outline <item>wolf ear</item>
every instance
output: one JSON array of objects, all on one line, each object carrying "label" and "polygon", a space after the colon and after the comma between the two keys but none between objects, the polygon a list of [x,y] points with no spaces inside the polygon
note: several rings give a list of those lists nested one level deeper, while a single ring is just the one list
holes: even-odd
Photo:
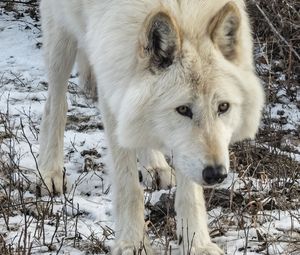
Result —
[{"label": "wolf ear", "polygon": [[239,10],[235,3],[231,2],[228,2],[213,18],[209,26],[208,31],[212,40],[214,44],[222,53],[227,60],[233,61],[237,59],[240,46],[240,30],[241,18]]},{"label": "wolf ear", "polygon": [[151,14],[146,18],[141,35],[140,40],[141,54],[142,58],[148,58],[149,60],[150,68],[162,69],[166,68],[172,64],[180,46],[180,38],[178,30],[176,23],[169,14],[163,11],[160,11],[153,14]]}]

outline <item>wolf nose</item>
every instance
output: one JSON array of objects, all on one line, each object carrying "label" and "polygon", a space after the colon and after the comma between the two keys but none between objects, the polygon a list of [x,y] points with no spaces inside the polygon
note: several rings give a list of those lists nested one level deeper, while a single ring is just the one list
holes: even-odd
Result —
[{"label": "wolf nose", "polygon": [[216,166],[208,166],[204,168],[202,175],[204,180],[208,185],[212,185],[214,184],[223,182],[224,180],[227,176],[227,172],[224,166],[220,165]]}]

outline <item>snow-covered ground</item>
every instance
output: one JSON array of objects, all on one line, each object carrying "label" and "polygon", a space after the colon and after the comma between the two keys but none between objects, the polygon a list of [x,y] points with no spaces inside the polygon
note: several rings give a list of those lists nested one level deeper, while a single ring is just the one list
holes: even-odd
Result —
[{"label": "snow-covered ground", "polygon": [[[0,253],[4,254],[9,247],[25,247],[33,254],[104,254],[113,242],[115,228],[112,216],[111,194],[106,161],[106,143],[101,122],[101,115],[76,84],[78,80],[75,68],[70,79],[68,98],[68,118],[65,136],[65,166],[67,179],[73,185],[70,193],[60,197],[36,197],[36,184],[39,179],[36,169],[36,158],[38,154],[38,135],[44,103],[47,96],[47,82],[43,65],[41,45],[41,32],[37,23],[28,17],[15,18],[13,12],[7,13],[0,8],[0,159],[2,171],[0,171]],[[297,205],[287,210],[260,210],[260,205],[256,205],[255,217],[249,211],[231,212],[230,207],[215,207],[209,211],[209,219],[213,240],[223,247],[227,254],[245,255],[256,254],[300,254],[300,221],[299,200],[287,202]],[[236,174],[232,174],[219,190],[237,191],[246,190],[248,185],[243,181],[234,181]],[[153,245],[159,254],[165,254],[166,243],[169,237],[156,235],[152,232]],[[175,193],[173,189],[169,191],[144,192],[148,208],[155,204],[163,193]],[[289,107],[281,105],[269,111],[276,116],[278,109],[284,108],[286,114],[292,116],[299,127],[299,110],[293,106]],[[258,194],[261,190],[266,193],[272,189],[271,181],[251,179],[257,189],[254,193]],[[176,254],[176,241],[170,241],[173,250],[172,254]],[[144,216],[148,217],[151,209],[147,209]],[[292,185],[298,185],[296,189],[300,189],[299,181]],[[245,196],[253,193],[240,192]],[[261,200],[262,205],[270,201]],[[291,123],[291,127],[295,128],[295,123]]]}]

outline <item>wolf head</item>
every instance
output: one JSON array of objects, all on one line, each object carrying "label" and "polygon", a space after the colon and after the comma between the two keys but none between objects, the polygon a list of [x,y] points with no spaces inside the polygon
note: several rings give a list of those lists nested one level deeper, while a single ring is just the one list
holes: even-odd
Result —
[{"label": "wolf head", "polygon": [[149,147],[168,150],[171,154],[174,167],[199,184],[213,184],[223,181],[229,168],[229,157],[228,148],[231,143],[248,138],[254,138],[260,121],[262,108],[264,103],[264,94],[261,86],[255,74],[252,61],[252,45],[248,20],[243,8],[239,7],[233,2],[227,2],[212,15],[205,24],[199,24],[199,32],[195,23],[190,23],[179,14],[162,7],[149,14],[145,20],[140,32],[137,53],[137,65],[128,90],[123,99],[118,121],[117,133],[120,145],[128,148]]}]

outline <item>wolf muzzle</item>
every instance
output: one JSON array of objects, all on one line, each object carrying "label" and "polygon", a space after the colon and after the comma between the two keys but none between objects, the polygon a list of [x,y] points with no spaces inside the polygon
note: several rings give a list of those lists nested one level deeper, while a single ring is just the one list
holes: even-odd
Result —
[{"label": "wolf muzzle", "polygon": [[226,178],[227,176],[227,172],[225,167],[221,165],[216,165],[218,166],[206,166],[204,169],[202,174],[203,176],[204,181],[209,185],[213,185],[218,183],[222,183]]}]

